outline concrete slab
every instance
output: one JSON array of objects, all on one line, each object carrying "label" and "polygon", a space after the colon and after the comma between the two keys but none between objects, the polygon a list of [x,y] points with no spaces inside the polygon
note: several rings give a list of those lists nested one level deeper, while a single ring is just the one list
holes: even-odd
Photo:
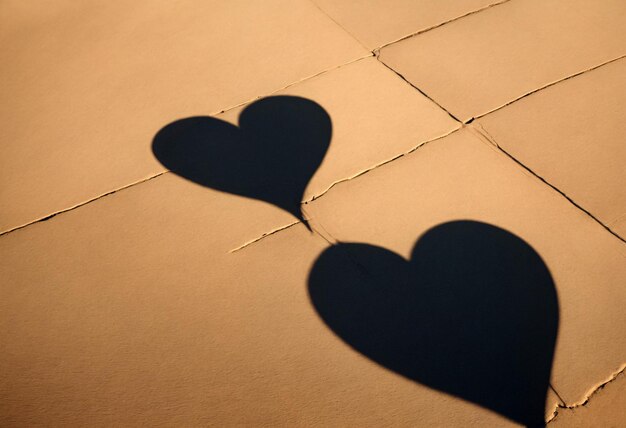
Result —
[{"label": "concrete slab", "polygon": [[175,119],[192,115],[209,115],[251,100],[307,77],[367,55],[367,51],[308,0],[253,3],[245,1],[207,2],[185,0],[179,3],[136,1],[131,4],[63,1],[44,5],[14,1],[2,3],[0,38],[2,42],[0,76],[3,83],[0,95],[1,138],[4,144],[0,174],[1,186],[0,203],[4,208],[0,217],[0,230],[5,231],[81,203],[105,193],[149,177],[163,170],[150,153],[150,140],[160,128]]},{"label": "concrete slab", "polygon": [[612,0],[600,3],[580,0],[569,1],[551,0],[509,1],[508,2],[382,49],[379,58],[463,121],[483,115],[532,91],[626,54],[623,27],[626,5],[621,0]]},{"label": "concrete slab", "polygon": [[[626,277],[626,248],[623,243],[557,193],[542,183],[487,142],[469,130],[462,130],[442,139],[427,144],[411,154],[370,172],[360,178],[337,185],[323,197],[307,205],[307,209],[318,229],[327,235],[329,240],[344,243],[362,243],[381,247],[409,260],[416,241],[427,230],[447,222],[465,220],[484,222],[510,232],[528,243],[540,255],[551,274],[558,293],[560,324],[552,373],[553,386],[568,405],[585,399],[587,392],[621,366],[626,345],[623,335],[615,326],[626,322],[623,306],[626,296],[623,285]],[[550,414],[556,402],[547,405]]]},{"label": "concrete slab", "polygon": [[1,310],[0,338],[7,351],[0,354],[1,425],[211,425],[316,425],[369,426],[389,423],[397,426],[434,425],[458,426],[479,425],[514,426],[507,420],[472,404],[413,383],[368,360],[341,341],[322,322],[308,299],[307,280],[310,268],[328,244],[298,224],[231,254],[226,250],[268,212],[263,203],[208,190],[168,174],[0,238]]},{"label": "concrete slab", "polygon": [[624,179],[624,65],[624,3],[547,0],[379,1],[326,0],[81,2],[62,0],[46,5],[12,0],[0,2],[0,115],[3,150],[0,173],[0,426],[109,426],[114,425],[231,426],[541,426],[545,419],[562,426],[624,426],[621,405],[626,345],[620,326],[626,324],[626,238]]},{"label": "concrete slab", "polygon": [[350,0],[315,0],[316,4],[335,21],[364,44],[369,49],[375,49],[410,35],[450,21],[494,4],[499,4],[504,0],[445,0],[441,1],[431,0],[377,0],[365,2]]},{"label": "concrete slab", "polygon": [[[325,157],[306,189],[303,200],[310,200],[321,195],[335,183],[350,178],[413,149],[422,143],[446,135],[461,125],[435,104],[373,58],[367,58],[280,91],[275,94],[303,97],[320,105],[327,113],[332,123],[332,137]],[[237,126],[243,107],[229,111],[216,117]]]},{"label": "concrete slab", "polygon": [[626,240],[626,147],[623,143],[626,139],[626,125],[623,119],[626,115],[626,59],[622,59],[543,90],[482,118],[478,121],[500,147],[565,194],[617,234]]}]

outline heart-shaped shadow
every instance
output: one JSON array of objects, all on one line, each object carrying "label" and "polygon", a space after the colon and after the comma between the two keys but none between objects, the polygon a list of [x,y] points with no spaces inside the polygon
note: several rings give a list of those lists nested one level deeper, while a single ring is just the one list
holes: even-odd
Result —
[{"label": "heart-shaped shadow", "polygon": [[338,244],[327,249],[316,261],[309,276],[309,293],[314,306],[325,323],[341,338],[355,349],[380,364],[412,380],[486,407],[527,426],[544,426],[544,410],[559,319],[557,294],[549,271],[538,254],[520,238],[500,228],[473,221],[457,221],[440,225],[428,231],[417,241],[409,262],[398,255],[380,247],[354,243]]},{"label": "heart-shaped shadow", "polygon": [[194,117],[178,120],[162,128],[155,137],[152,145],[153,153],[163,165],[177,174],[202,185],[222,191],[269,202],[287,211],[305,223],[300,207],[304,192],[309,181],[323,160],[331,140],[332,128],[330,117],[320,105],[308,99],[291,96],[273,96],[256,101],[244,109],[239,117],[239,127],[213,117]]}]

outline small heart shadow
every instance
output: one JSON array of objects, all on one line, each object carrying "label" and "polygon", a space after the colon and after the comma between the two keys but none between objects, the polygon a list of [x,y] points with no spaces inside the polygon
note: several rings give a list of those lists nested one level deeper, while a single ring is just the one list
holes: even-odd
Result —
[{"label": "small heart shadow", "polygon": [[549,271],[538,254],[520,238],[500,228],[473,221],[457,221],[440,225],[428,231],[416,242],[410,262],[381,247],[355,243],[339,244],[329,248],[316,260],[309,277],[309,292],[312,303],[323,320],[336,334],[356,350],[380,364],[414,381],[480,405],[528,426],[544,426],[544,411],[559,320],[557,293]]},{"label": "small heart shadow", "polygon": [[300,206],[306,186],[324,158],[331,140],[332,128],[330,117],[320,105],[308,99],[291,96],[272,96],[256,101],[244,109],[239,117],[239,127],[213,117],[194,117],[178,120],[162,128],[155,137],[152,144],[153,153],[163,165],[177,174],[199,184],[218,190],[269,202],[290,213],[306,224]]}]

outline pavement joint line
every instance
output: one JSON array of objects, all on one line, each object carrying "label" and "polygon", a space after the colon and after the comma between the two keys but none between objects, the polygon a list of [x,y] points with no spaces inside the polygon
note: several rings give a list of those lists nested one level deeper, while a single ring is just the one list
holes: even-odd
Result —
[{"label": "pavement joint line", "polygon": [[369,51],[371,50],[359,39],[338,22],[318,5],[314,0],[309,0],[319,11],[334,23],[340,28],[347,34],[360,44],[362,47]]},{"label": "pavement joint line", "polygon": [[623,243],[626,243],[626,240],[616,233],[596,217],[590,212],[577,203],[570,197],[530,168],[501,147],[496,141],[480,124],[474,122],[466,126],[472,129],[497,150],[505,155],[516,163],[533,176],[558,193],[573,205],[597,223]]},{"label": "pavement joint line", "polygon": [[245,243],[227,252],[231,254],[239,251],[267,237],[292,227],[303,222],[299,221],[299,220],[293,222],[286,225],[281,226],[270,231],[265,233],[258,237],[248,241]]},{"label": "pavement joint line", "polygon": [[[140,180],[110,191],[87,200],[70,207],[59,210],[40,218],[12,228],[4,231],[0,232],[0,237],[12,232],[49,219],[55,216],[75,209],[116,192],[150,180],[171,171],[167,170],[144,179]],[[263,95],[259,95],[249,100],[216,112],[206,115],[209,117],[215,117],[229,111],[253,102],[257,100],[274,94],[292,86],[320,76],[326,73],[374,56],[371,52],[366,55],[332,67],[296,81],[290,83],[285,86]]]},{"label": "pavement joint line", "polygon": [[169,170],[166,170],[146,178],[107,192],[72,206],[55,212],[22,225],[14,227],[0,233],[0,238],[8,234],[38,223],[44,222],[58,215],[74,210],[120,191],[139,185],[159,177],[169,172]]},{"label": "pavement joint line", "polygon": [[383,62],[377,54],[376,59],[384,66],[395,74],[401,79],[422,95],[427,98],[436,105],[443,111],[456,121],[462,124],[465,123],[459,119],[435,100],[415,85],[408,80],[400,73],[388,65],[384,61]]},{"label": "pavement joint line", "polygon": [[557,391],[555,387],[553,385],[551,380],[548,385],[549,387],[549,389],[551,389],[557,397],[560,402],[561,403],[557,403],[552,416],[553,418],[559,405],[566,405],[566,403],[564,399],[562,397]]},{"label": "pavement joint line", "polygon": [[565,81],[587,73],[620,60],[626,58],[626,54],[622,55],[586,69],[567,76],[530,91],[518,97],[488,111],[471,118],[465,122],[467,124],[475,120],[495,112],[508,106],[520,100],[536,93]]},{"label": "pavement joint line", "polygon": [[464,126],[468,125],[472,127],[490,143],[507,156],[531,174],[560,194],[572,204],[599,224],[615,237],[626,244],[626,239],[621,237],[587,210],[573,200],[562,191],[542,177],[498,145],[494,138],[487,133],[482,127],[473,121],[496,111],[535,93],[564,81],[581,75],[622,59],[626,57],[625,54],[571,75],[535,89],[488,112],[471,118],[465,122],[461,121],[436,101],[410,82],[401,74],[386,64],[376,55],[377,60],[411,86],[438,106],[455,120]]},{"label": "pavement joint line", "polygon": [[406,40],[438,28],[461,19],[478,13],[490,8],[495,7],[509,2],[512,0],[501,0],[501,1],[490,4],[448,20],[431,26],[426,28],[402,37],[393,41],[384,44],[374,49],[374,52],[378,53],[381,50],[396,43]]},{"label": "pavement joint line", "polygon": [[[620,56],[548,84],[527,93],[494,109],[463,122],[416,86],[407,80],[404,76],[382,61],[377,54],[382,47],[374,50],[367,55],[327,69],[289,84],[265,95],[261,95],[247,101],[209,115],[216,116],[281,91],[289,87],[320,76],[328,72],[373,56],[383,65],[445,112],[462,126],[451,131],[444,135],[421,143],[410,150],[380,163],[353,176],[334,182],[322,193],[314,196],[309,200],[303,201],[304,205],[321,197],[337,184],[354,179],[372,170],[392,162],[397,159],[411,153],[427,143],[440,139],[460,130],[466,125],[471,124],[474,120],[494,112],[535,93],[564,81],[581,75],[624,58],[626,54]],[[65,209],[60,210],[46,216],[7,230],[0,233],[0,237],[10,233],[47,220],[58,215],[75,209],[117,192],[154,179],[171,171],[167,170],[147,178],[110,191]],[[491,136],[484,135],[485,131],[481,126],[479,132],[498,149],[544,183],[563,196],[571,203],[590,217],[625,244],[626,240],[615,233],[611,229],[557,188],[544,179],[499,146]],[[270,235],[290,227],[301,222],[297,221],[273,231],[268,232],[241,246],[229,251],[231,253],[239,250]],[[469,15],[480,12],[485,9],[506,3],[512,0],[506,0],[499,3],[492,4],[436,26],[429,29],[433,29]],[[429,31],[428,29],[406,37],[401,40]]]},{"label": "pavement joint line", "polygon": [[[263,95],[259,95],[248,100],[215,112],[208,114],[208,116],[213,117],[218,116],[229,111],[251,103],[259,99],[275,94],[292,86],[320,76],[326,73],[371,57],[377,58],[379,62],[396,74],[406,82],[428,98],[458,122],[463,123],[421,90],[410,83],[401,75],[379,59],[377,54],[380,49],[389,45],[425,32],[491,7],[506,3],[512,0],[505,0],[501,2],[488,5],[484,7],[420,31],[397,40],[372,50],[364,46],[362,42],[348,31],[324,11],[312,0],[310,0],[312,4],[354,39],[369,52],[367,55],[353,59],[347,62],[337,65],[290,83],[282,87]],[[70,207],[56,211],[46,216],[12,228],[4,231],[0,232],[0,237],[27,227],[33,224],[42,222],[58,215],[75,209],[106,196],[153,179],[170,171],[166,170],[145,179],[135,182],[129,184],[97,196]],[[397,157],[390,160],[385,162],[386,163],[396,159]],[[400,157],[405,154],[397,156]]]},{"label": "pavement joint line", "polygon": [[423,146],[430,143],[444,138],[452,134],[461,130],[464,126],[460,126],[449,131],[442,135],[421,142],[407,151],[398,154],[390,158],[358,172],[351,176],[338,180],[334,182],[322,192],[309,198],[302,202],[303,204],[307,204],[320,198],[330,191],[334,186],[357,178],[375,169],[379,168],[414,152]]},{"label": "pavement joint line", "polygon": [[580,402],[571,405],[567,405],[564,401],[564,405],[558,404],[553,415],[545,424],[548,424],[554,421],[558,417],[560,409],[573,410],[582,407],[586,407],[595,395],[596,395],[602,390],[609,384],[613,382],[619,377],[623,375],[626,369],[626,362],[617,371],[610,375],[608,379],[598,385],[585,394],[585,398]]},{"label": "pavement joint line", "polygon": [[[331,246],[336,245],[339,243],[321,224],[314,220],[312,216],[308,215],[302,205],[302,211],[304,215],[310,231],[313,235],[317,235],[319,237]],[[276,234],[292,227],[298,224],[304,224],[299,220],[286,225],[274,229],[259,236],[258,237],[248,241],[240,246],[228,251],[229,254],[235,253],[244,249],[251,245],[256,243],[272,235]],[[323,233],[318,229],[321,229],[325,232]]]},{"label": "pavement joint line", "polygon": [[368,52],[366,55],[356,58],[313,74],[292,82],[275,90],[259,95],[240,103],[225,108],[207,115],[211,117],[216,117],[222,114],[254,102],[260,99],[271,96],[290,87],[307,81],[318,77],[324,74],[355,63],[374,56],[373,52]]},{"label": "pavement joint line", "polygon": [[[0,233],[0,238],[5,235],[27,227],[34,224],[46,221],[56,216],[76,209],[117,192],[142,184],[172,171],[166,170],[149,177],[129,184],[92,198],[65,209],[60,210],[22,225],[7,230]],[[443,135],[421,142],[416,146],[407,151],[396,156],[357,173],[356,175],[339,180],[333,183],[324,191],[318,195],[313,196],[311,200],[302,201],[302,206],[321,197],[329,191],[332,187],[343,182],[351,180],[365,174],[374,169],[378,168],[413,152],[425,144],[444,138],[449,135],[462,129],[462,127],[458,127]],[[268,236],[301,222],[297,221],[284,226],[282,226],[275,230],[266,233],[236,248],[229,251],[230,253],[238,251],[243,248]]]},{"label": "pavement joint line", "polygon": [[[304,206],[322,197],[331,190],[334,186],[357,178],[373,170],[389,164],[398,159],[408,155],[414,152],[425,145],[444,138],[463,129],[462,125],[440,136],[421,142],[407,151],[399,154],[390,159],[386,160],[359,172],[352,176],[344,178],[334,182],[325,190],[319,194],[301,202],[302,211],[305,211]],[[313,220],[313,217],[307,214],[306,218],[311,229],[314,233],[318,235],[324,240],[331,245],[336,245],[339,241],[332,236],[320,223]],[[269,236],[282,231],[301,222],[300,220],[287,225],[279,227],[263,234],[243,244],[236,248],[229,251],[229,253],[234,253]],[[320,232],[317,227],[321,228],[325,233]]]},{"label": "pavement joint line", "polygon": [[[353,59],[347,62],[337,65],[290,83],[282,87],[263,95],[259,95],[248,100],[226,108],[219,111],[208,114],[208,116],[213,117],[218,116],[229,111],[251,103],[259,99],[272,95],[295,85],[320,76],[326,73],[357,62],[367,58],[374,57],[382,64],[393,72],[437,105],[455,120],[461,123],[463,123],[434,100],[418,88],[409,82],[399,73],[394,70],[378,58],[378,52],[383,48],[390,45],[455,21],[462,18],[479,12],[486,9],[506,3],[512,0],[504,0],[500,2],[494,3],[444,22],[404,37],[371,50],[317,5],[316,1],[310,0],[313,5],[342,29],[368,51],[368,55]],[[92,198],[67,208],[59,210],[40,218],[4,231],[0,232],[0,237],[40,222],[46,221],[58,215],[75,209],[109,195],[156,178],[171,171],[166,170],[145,179],[118,188]],[[409,153],[407,152],[374,167],[362,172],[356,176],[334,183],[325,191],[321,194],[316,196],[312,200],[322,196],[332,187],[340,182],[349,180],[365,173],[372,169],[379,167]],[[420,146],[418,146],[410,151],[413,151]],[[260,239],[268,235],[263,235]],[[455,129],[452,133],[459,129]],[[425,144],[429,141],[420,144]]]},{"label": "pavement joint line", "polygon": [[331,246],[337,245],[339,242],[322,224],[311,216],[306,210],[303,203],[301,210],[307,219],[313,233],[317,235]]}]

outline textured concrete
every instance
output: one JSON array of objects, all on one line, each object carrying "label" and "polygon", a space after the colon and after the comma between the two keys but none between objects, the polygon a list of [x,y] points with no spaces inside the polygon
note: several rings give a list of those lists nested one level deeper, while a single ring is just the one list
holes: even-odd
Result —
[{"label": "textured concrete", "polygon": [[44,5],[12,0],[0,4],[0,115],[3,150],[0,179],[0,426],[506,426],[624,427],[624,397],[626,276],[625,103],[626,9],[621,1],[594,2],[549,0],[381,1],[318,0],[224,1],[49,2]]}]

